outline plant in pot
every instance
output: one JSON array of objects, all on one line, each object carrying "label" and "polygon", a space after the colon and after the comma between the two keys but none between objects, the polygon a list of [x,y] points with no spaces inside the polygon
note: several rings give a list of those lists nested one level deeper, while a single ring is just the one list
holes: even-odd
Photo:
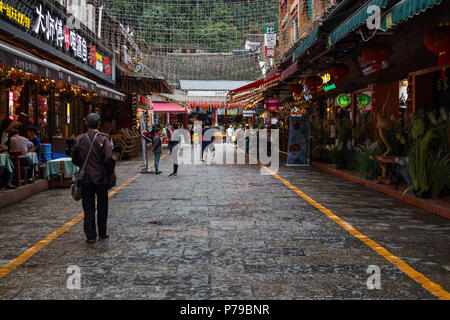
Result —
[{"label": "plant in pot", "polygon": [[367,140],[366,143],[356,148],[356,153],[355,166],[356,168],[363,178],[368,179],[375,179],[379,174],[379,168],[376,161],[369,157],[378,155],[380,152],[379,147],[377,141],[370,144]]},{"label": "plant in pot", "polygon": [[333,165],[335,169],[341,169],[345,168],[346,160],[346,155],[347,149],[344,145],[344,143],[337,140],[335,144],[336,145],[328,146],[327,148],[329,156]]},{"label": "plant in pot", "polygon": [[427,113],[423,111],[413,117],[411,129],[403,133],[399,133],[397,137],[402,144],[406,147],[408,159],[408,170],[411,182],[410,186],[405,192],[412,189],[415,196],[424,198],[437,197],[441,194],[444,189],[450,187],[450,160],[447,145],[447,140],[448,122],[444,117],[438,120],[432,112]]}]

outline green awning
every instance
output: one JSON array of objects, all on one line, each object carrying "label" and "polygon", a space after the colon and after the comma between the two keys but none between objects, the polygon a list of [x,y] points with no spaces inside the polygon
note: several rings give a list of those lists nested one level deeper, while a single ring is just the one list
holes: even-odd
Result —
[{"label": "green awning", "polygon": [[329,48],[343,38],[348,34],[366,22],[367,18],[373,14],[367,12],[367,8],[372,5],[378,6],[383,9],[387,4],[387,0],[370,0],[360,8],[351,16],[329,34],[327,41],[327,47]]},{"label": "green awning", "polygon": [[385,31],[395,25],[415,15],[417,15],[431,7],[442,2],[442,0],[403,0],[390,9],[383,17],[381,23],[381,28]]},{"label": "green awning", "polygon": [[293,55],[292,61],[294,61],[303,54],[306,50],[312,46],[317,39],[318,37],[318,31],[319,27],[316,27],[305,39],[299,46],[295,51]]}]

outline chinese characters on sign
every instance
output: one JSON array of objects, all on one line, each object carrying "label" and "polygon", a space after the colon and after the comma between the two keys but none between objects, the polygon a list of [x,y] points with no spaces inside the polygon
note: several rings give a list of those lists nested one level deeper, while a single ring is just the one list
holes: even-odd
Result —
[{"label": "chinese characters on sign", "polygon": [[58,50],[70,55],[84,63],[88,64],[94,69],[110,77],[112,73],[110,58],[99,54],[93,43],[88,44],[87,40],[79,32],[70,29],[65,20],[58,17],[43,8],[42,4],[40,4],[35,6],[35,21],[31,32],[36,36],[40,36]]},{"label": "chinese characters on sign", "polygon": [[275,58],[276,56],[276,28],[275,23],[266,23],[265,26],[264,42],[265,48],[265,57],[268,58]]},{"label": "chinese characters on sign", "polygon": [[14,21],[23,27],[27,29],[30,29],[30,18],[15,8],[9,5],[3,3],[3,1],[0,1],[0,12],[1,14],[5,14],[9,19]]}]

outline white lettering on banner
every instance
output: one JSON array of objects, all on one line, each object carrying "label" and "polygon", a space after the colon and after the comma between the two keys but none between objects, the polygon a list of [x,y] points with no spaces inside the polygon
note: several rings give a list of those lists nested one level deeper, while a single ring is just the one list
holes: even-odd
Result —
[{"label": "white lettering on banner", "polygon": [[97,60],[96,65],[96,70],[100,72],[103,72],[103,63],[99,62],[99,60]]},{"label": "white lettering on banner", "polygon": [[63,29],[62,20],[58,18],[55,19],[56,38],[56,46],[59,48],[63,47],[64,37]]},{"label": "white lettering on banner", "polygon": [[87,43],[85,39],[83,37],[81,45],[82,49],[81,47],[82,54],[81,59],[82,57],[83,62],[87,62],[88,58],[87,47]]},{"label": "white lettering on banner", "polygon": [[26,71],[34,73],[37,73],[38,71],[38,66],[34,64],[21,59],[16,58],[14,62],[14,67]]},{"label": "white lettering on banner", "polygon": [[[111,76],[111,69],[110,58],[101,56],[97,53],[93,44],[90,44],[91,50],[91,60],[88,62],[89,56],[88,47],[88,43],[85,37],[81,36],[78,32],[69,28],[70,27],[69,20],[65,21],[62,19],[51,14],[48,9],[45,13],[41,3],[35,7],[36,21],[32,31],[38,36],[45,34],[44,39],[51,43],[55,47],[62,50],[64,46],[66,53],[71,52],[74,58],[82,61],[83,63],[90,63],[91,67],[103,73],[107,76]],[[101,58],[99,62],[99,58],[95,59],[96,55]],[[101,63],[104,58],[105,64]]]},{"label": "white lettering on banner", "polygon": [[43,22],[44,16],[42,13],[42,5],[39,5],[39,9],[37,6],[36,8],[37,20],[36,24],[33,30],[36,34],[39,34],[41,32],[45,32],[46,30]]},{"label": "white lettering on banner", "polygon": [[49,40],[51,39],[53,42],[54,38],[55,30],[54,22],[55,22],[48,11],[47,10],[46,19],[46,39]]}]

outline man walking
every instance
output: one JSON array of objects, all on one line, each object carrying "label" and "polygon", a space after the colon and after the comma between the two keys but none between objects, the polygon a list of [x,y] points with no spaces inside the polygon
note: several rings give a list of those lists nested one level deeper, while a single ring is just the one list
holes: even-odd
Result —
[{"label": "man walking", "polygon": [[153,152],[154,152],[155,159],[154,162],[155,170],[155,174],[159,174],[162,172],[158,170],[159,164],[159,162],[162,150],[161,147],[162,146],[161,143],[160,132],[161,132],[160,128],[156,128],[155,130],[155,134],[153,142],[152,151]]},{"label": "man walking", "polygon": [[179,144],[180,140],[180,135],[181,137],[180,131],[178,131],[179,125],[176,123],[174,123],[173,126],[174,131],[170,134],[168,145],[168,148],[170,152],[172,158],[173,164],[173,171],[169,176],[169,177],[173,176],[175,177],[177,176],[178,164],[178,149],[175,149],[175,152],[172,154],[173,149]]},{"label": "man walking", "polygon": [[[99,115],[92,113],[86,117],[86,122],[88,129],[87,133],[78,136],[75,140],[72,162],[79,167],[82,167],[85,160],[87,161],[82,182],[82,202],[84,213],[84,231],[86,235],[88,243],[95,243],[97,236],[95,217],[95,201],[97,195],[97,217],[98,235],[100,239],[105,239],[109,237],[107,233],[108,199],[108,189],[112,176],[113,178],[116,161],[113,157],[111,143],[105,134],[101,133],[97,130],[99,126]],[[89,152],[92,144],[92,149],[90,155]]]}]

